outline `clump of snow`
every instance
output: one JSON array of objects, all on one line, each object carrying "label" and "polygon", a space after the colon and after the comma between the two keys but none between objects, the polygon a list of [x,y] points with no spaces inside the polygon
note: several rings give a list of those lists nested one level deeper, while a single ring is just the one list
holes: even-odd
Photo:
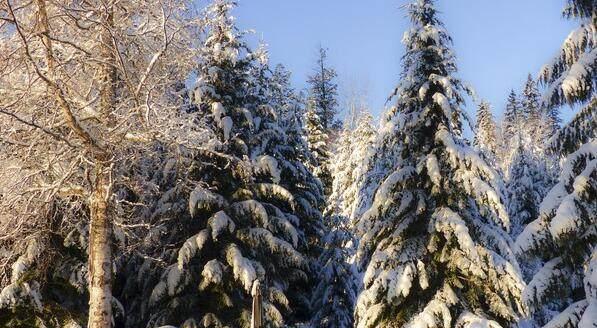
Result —
[{"label": "clump of snow", "polygon": [[[582,300],[571,305],[559,314],[550,320],[543,328],[553,328],[570,327],[574,327],[585,328],[579,324],[582,314],[588,306],[588,302],[586,300]],[[586,327],[591,328],[588,324]]]},{"label": "clump of snow", "polygon": [[246,292],[249,293],[252,288],[253,282],[256,278],[256,272],[250,260],[244,257],[241,252],[236,245],[232,244],[227,248],[226,255],[226,259],[228,263],[232,268],[235,279],[243,284]]},{"label": "clump of snow", "polygon": [[434,296],[432,300],[424,307],[422,311],[413,317],[403,328],[423,328],[446,327],[451,327],[452,317],[450,311],[450,307],[458,302],[458,300],[454,292],[448,285],[444,285]]},{"label": "clump of snow", "polygon": [[223,131],[224,136],[224,140],[228,140],[230,138],[230,134],[232,130],[233,124],[232,118],[228,116],[225,117],[221,119],[221,127]]},{"label": "clump of snow", "polygon": [[220,233],[227,229],[230,233],[234,232],[235,228],[235,224],[229,216],[223,211],[219,211],[212,216],[208,221],[208,223],[212,231],[212,237],[215,241],[220,234]]},{"label": "clump of snow", "polygon": [[183,245],[179,250],[178,255],[178,266],[181,270],[196,254],[196,253],[202,249],[209,238],[210,233],[206,228],[197,234],[187,239]]},{"label": "clump of snow", "polygon": [[238,237],[242,240],[250,244],[255,245],[260,244],[267,247],[273,254],[278,254],[282,255],[283,263],[291,264],[291,266],[297,266],[304,267],[306,264],[306,260],[290,243],[275,236],[268,230],[263,228],[251,228],[237,232]]},{"label": "clump of snow", "polygon": [[178,265],[174,264],[169,266],[163,274],[159,283],[153,289],[149,300],[150,304],[154,304],[164,297],[166,294],[170,296],[176,295],[185,285],[180,283],[183,279],[184,272],[180,269]]},{"label": "clump of snow", "polygon": [[269,222],[269,217],[266,210],[263,205],[259,202],[254,200],[248,200],[235,203],[231,206],[231,210],[239,217],[251,217],[257,219],[257,223],[262,226],[267,226]]},{"label": "clump of snow", "polygon": [[295,248],[298,246],[299,234],[297,230],[291,221],[286,218],[277,216],[278,217],[271,217],[273,223],[287,235]]},{"label": "clump of snow", "polygon": [[223,277],[223,266],[218,260],[214,259],[207,262],[204,267],[201,274],[203,278],[202,286],[206,286],[209,284],[221,284]]},{"label": "clump of snow", "polygon": [[419,97],[420,100],[423,101],[429,89],[429,83],[427,80],[419,89],[418,93]]},{"label": "clump of snow", "polygon": [[471,262],[469,270],[476,275],[482,278],[485,276],[484,272],[477,265],[481,261],[474,242],[464,221],[459,215],[448,208],[443,207],[436,209],[432,216],[432,220],[430,223],[430,231],[434,230],[445,234],[447,239],[450,239],[450,235],[454,235],[458,241],[460,248],[473,262]]},{"label": "clump of snow", "polygon": [[597,62],[597,47],[591,51],[582,55],[569,69],[562,82],[562,90],[566,98],[570,99],[579,93],[590,89],[591,87],[590,82],[587,83],[587,77],[592,75],[590,68],[593,65]]},{"label": "clump of snow", "polygon": [[581,328],[594,328],[597,322],[597,300],[593,298],[594,299],[590,299],[589,303],[582,316],[580,322],[579,320],[578,327]]},{"label": "clump of snow", "polygon": [[441,93],[434,93],[433,98],[434,102],[439,105],[443,112],[446,117],[451,118],[452,116],[452,108],[446,96]]},{"label": "clump of snow", "polygon": [[295,200],[293,194],[285,188],[279,185],[275,184],[262,183],[254,184],[253,190],[257,196],[268,198],[272,198],[276,199],[281,200],[288,203],[293,209],[295,205]]},{"label": "clump of snow", "polygon": [[438,187],[440,187],[441,181],[441,174],[437,158],[434,154],[428,154],[426,164],[427,172],[432,182]]},{"label": "clump of snow", "polygon": [[281,176],[281,172],[278,165],[278,161],[273,157],[268,155],[264,155],[258,157],[255,161],[255,166],[258,172],[266,172],[270,174],[272,178],[272,181],[276,184],[280,183]]},{"label": "clump of snow", "polygon": [[213,102],[211,106],[213,116],[215,121],[219,124],[221,120],[222,117],[226,115],[226,111],[224,107],[221,103],[217,102]]},{"label": "clump of snow", "polygon": [[517,254],[522,255],[526,252],[536,249],[542,244],[549,238],[547,227],[547,223],[544,218],[545,217],[541,217],[536,220],[528,224],[520,234],[517,238],[514,246],[514,250]]},{"label": "clump of snow", "polygon": [[455,328],[504,328],[500,324],[495,321],[484,318],[472,313],[467,311],[461,314],[456,323]]},{"label": "clump of snow", "polygon": [[388,280],[388,289],[386,297],[390,303],[395,299],[408,296],[410,292],[414,278],[415,271],[413,263],[409,263],[405,265],[400,267],[395,271],[394,270]]},{"label": "clump of snow", "polygon": [[0,292],[0,309],[12,307],[20,303],[25,302],[29,302],[37,308],[42,309],[41,296],[38,290],[40,285],[36,282],[32,282],[31,284],[26,282],[22,283],[17,283],[15,282],[10,284],[3,288]]},{"label": "clump of snow", "polygon": [[578,221],[580,216],[577,210],[577,203],[588,186],[592,175],[597,169],[597,159],[593,159],[575,179],[572,185],[573,189],[571,193],[563,198],[556,211],[555,215],[550,224],[549,229],[553,237],[557,238],[576,229],[581,226]]},{"label": "clump of snow", "polygon": [[419,283],[420,287],[424,290],[428,288],[429,286],[428,275],[426,271],[425,266],[423,262],[419,260],[417,260],[417,268],[419,279]]},{"label": "clump of snow", "polygon": [[11,282],[15,283],[20,280],[23,275],[27,270],[34,262],[37,256],[39,256],[42,250],[39,242],[35,239],[31,239],[28,243],[26,250],[23,255],[22,255],[13,263],[12,268]]},{"label": "clump of snow", "polygon": [[190,214],[194,217],[197,213],[197,209],[203,210],[207,210],[209,211],[218,208],[224,207],[226,204],[226,200],[220,195],[214,193],[198,185],[194,189],[190,194],[189,199],[189,208]]}]

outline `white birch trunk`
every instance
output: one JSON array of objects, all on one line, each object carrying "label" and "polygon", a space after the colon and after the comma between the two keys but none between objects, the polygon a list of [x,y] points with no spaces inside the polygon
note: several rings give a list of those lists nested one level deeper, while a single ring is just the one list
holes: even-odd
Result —
[{"label": "white birch trunk", "polygon": [[96,172],[96,179],[90,202],[90,234],[89,257],[90,284],[89,289],[90,294],[89,305],[89,315],[88,328],[108,328],[112,327],[112,313],[111,309],[112,293],[111,295],[112,281],[111,222],[108,211],[108,201],[110,193],[110,177],[108,169],[105,168],[99,167]]}]

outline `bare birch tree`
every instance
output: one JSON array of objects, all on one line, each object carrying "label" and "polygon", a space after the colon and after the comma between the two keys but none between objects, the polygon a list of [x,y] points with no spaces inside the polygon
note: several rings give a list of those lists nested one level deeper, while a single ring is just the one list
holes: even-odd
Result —
[{"label": "bare birch tree", "polygon": [[[49,232],[83,225],[88,226],[89,304],[89,327],[112,327],[112,304],[113,230],[143,226],[146,222],[122,213],[123,203],[134,205],[130,200],[120,200],[116,192],[123,186],[133,190],[138,183],[121,175],[138,159],[151,156],[158,142],[161,150],[174,151],[182,145],[200,142],[201,131],[193,127],[183,108],[184,96],[177,93],[177,88],[192,70],[196,57],[196,37],[200,23],[192,13],[192,4],[184,0],[123,0],[34,0],[1,0],[0,5],[0,153],[0,287],[23,288],[20,277],[41,253]],[[52,223],[57,202],[63,204],[61,221]],[[8,254],[7,249],[22,250]]]}]

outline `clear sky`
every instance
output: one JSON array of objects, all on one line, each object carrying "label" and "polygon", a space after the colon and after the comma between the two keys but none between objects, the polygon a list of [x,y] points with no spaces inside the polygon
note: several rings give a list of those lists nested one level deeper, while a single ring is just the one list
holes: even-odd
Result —
[{"label": "clear sky", "polygon": [[[239,6],[233,13],[240,28],[255,30],[254,40],[263,39],[269,46],[271,64],[284,63],[293,73],[293,83],[296,88],[304,88],[306,77],[311,72],[319,43],[329,49],[330,62],[338,71],[341,88],[351,85],[367,89],[369,103],[372,113],[379,115],[390,92],[397,82],[400,70],[400,58],[404,52],[401,40],[403,33],[409,26],[404,10],[399,7],[410,1],[403,0],[239,0]],[[535,75],[543,65],[553,57],[564,39],[575,26],[575,22],[568,21],[560,16],[565,0],[437,0],[440,16],[453,39],[459,67],[459,76],[474,87],[479,97],[487,100],[493,105],[496,116],[500,117],[509,89],[520,89],[529,72]],[[468,104],[469,113],[474,114],[475,106]]]}]

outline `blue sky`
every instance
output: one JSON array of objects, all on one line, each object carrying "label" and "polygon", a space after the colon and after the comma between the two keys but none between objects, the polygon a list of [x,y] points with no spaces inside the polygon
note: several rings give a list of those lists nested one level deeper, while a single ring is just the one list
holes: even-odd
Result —
[{"label": "blue sky", "polygon": [[[240,0],[234,15],[240,28],[255,30],[254,41],[262,39],[269,45],[271,64],[284,63],[293,73],[294,87],[304,88],[307,75],[311,72],[319,43],[329,49],[330,63],[338,70],[340,87],[346,91],[350,85],[367,91],[372,114],[379,115],[382,111],[385,100],[397,82],[400,70],[400,58],[404,51],[401,41],[403,33],[409,26],[405,13],[400,7],[410,1],[400,0]],[[479,97],[487,100],[493,105],[496,116],[500,117],[509,89],[519,89],[529,73],[536,74],[543,65],[553,57],[564,39],[574,27],[575,23],[562,18],[560,13],[565,1],[559,0],[438,0],[437,4],[441,17],[453,39],[459,67],[459,76],[474,87]],[[472,115],[476,107],[469,103],[467,108]]]}]

